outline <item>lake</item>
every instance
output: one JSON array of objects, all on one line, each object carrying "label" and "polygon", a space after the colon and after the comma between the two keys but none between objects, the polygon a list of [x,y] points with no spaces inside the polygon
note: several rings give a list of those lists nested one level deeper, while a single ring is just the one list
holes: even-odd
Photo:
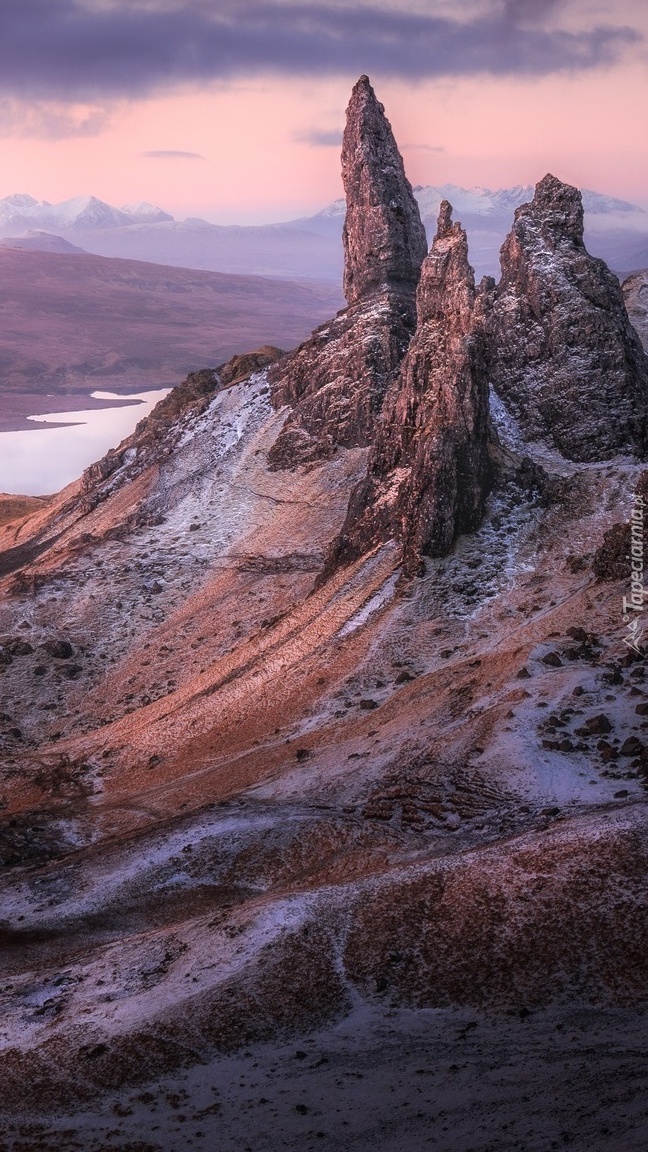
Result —
[{"label": "lake", "polygon": [[[41,413],[28,417],[36,425],[42,421],[48,421],[48,429],[0,432],[0,492],[30,495],[44,495],[56,492],[80,476],[84,469],[133,432],[136,425],[171,390],[167,388],[126,395],[94,391],[91,398],[108,401],[107,407],[55,413]],[[112,408],[110,401],[136,401],[130,404]]]}]

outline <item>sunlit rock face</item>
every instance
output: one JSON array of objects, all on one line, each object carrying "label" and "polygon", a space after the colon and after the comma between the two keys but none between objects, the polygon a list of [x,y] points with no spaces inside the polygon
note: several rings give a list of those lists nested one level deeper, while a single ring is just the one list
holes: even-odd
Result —
[{"label": "sunlit rock face", "polygon": [[533,201],[516,209],[514,225],[501,250],[502,277],[497,289],[490,327],[493,344],[492,380],[495,388],[530,439],[548,441],[571,461],[595,461],[630,452],[644,458],[648,449],[648,359],[629,320],[619,282],[603,261],[591,256],[584,247],[582,196],[576,189],[548,174],[537,186]]},{"label": "sunlit rock face", "polygon": [[342,155],[342,170],[348,207],[343,236],[345,255],[344,291],[349,305],[271,372],[273,403],[278,407],[288,403],[294,407],[271,454],[271,464],[279,469],[330,457],[338,447],[362,447],[371,443],[378,414],[387,389],[405,353],[415,325],[415,290],[427,247],[424,226],[389,123],[367,77],[362,76],[354,88],[348,108]]},{"label": "sunlit rock face", "polygon": [[473,270],[469,264],[466,233],[459,223],[453,223],[451,205],[443,201],[433,246],[423,265],[417,295],[417,327],[399,375],[387,394],[366,478],[351,496],[349,515],[335,550],[333,564],[348,560],[387,537],[394,536],[402,542],[405,573],[412,575],[419,571],[422,555],[445,555],[458,535],[476,529],[481,521],[490,486],[487,340],[482,327],[480,302],[476,297]]}]

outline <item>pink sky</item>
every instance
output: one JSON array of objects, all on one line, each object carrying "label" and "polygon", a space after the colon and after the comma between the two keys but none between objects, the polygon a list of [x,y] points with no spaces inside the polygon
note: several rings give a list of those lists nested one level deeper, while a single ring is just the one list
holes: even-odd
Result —
[{"label": "pink sky", "polygon": [[[88,192],[117,205],[142,200],[156,202],[180,218],[196,214],[217,222],[249,222],[286,219],[319,208],[341,194],[338,146],[311,142],[341,131],[346,103],[357,72],[334,76],[262,75],[251,70],[248,78],[186,80],[154,86],[156,93],[133,96],[114,91],[90,102],[75,103],[67,93],[60,99],[13,96],[0,101],[0,197],[23,190],[51,202]],[[471,75],[408,79],[369,73],[394,128],[412,183],[502,186],[533,183],[549,170],[570,182],[648,205],[646,108],[648,104],[646,42],[638,42],[623,50],[614,63],[542,76]],[[597,4],[548,2],[547,11],[560,10],[571,28],[609,19],[644,30],[648,25],[644,3],[627,0],[611,10]],[[195,153],[195,157],[150,157],[151,152]],[[418,4],[402,1],[401,8],[415,12]],[[75,136],[84,119],[89,125]]]}]

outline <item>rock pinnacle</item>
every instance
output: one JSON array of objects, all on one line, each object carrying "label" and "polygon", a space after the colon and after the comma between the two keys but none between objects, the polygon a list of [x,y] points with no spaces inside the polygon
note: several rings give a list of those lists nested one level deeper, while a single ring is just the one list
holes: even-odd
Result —
[{"label": "rock pinnacle", "polygon": [[513,227],[501,250],[502,279],[496,290],[490,324],[493,354],[492,383],[530,440],[547,441],[572,461],[594,461],[629,452],[645,458],[648,448],[648,359],[630,322],[618,280],[603,261],[590,255],[583,242],[583,206],[580,192],[549,174],[537,185],[533,201],[517,209]]},{"label": "rock pinnacle", "polygon": [[382,105],[377,99],[368,77],[362,75],[354,87],[348,107],[342,152],[342,174],[347,200],[347,211],[343,234],[345,253],[344,292],[350,305],[368,294],[388,285],[416,287],[422,262],[427,252],[427,242],[417,203],[404,170],[403,162]]}]

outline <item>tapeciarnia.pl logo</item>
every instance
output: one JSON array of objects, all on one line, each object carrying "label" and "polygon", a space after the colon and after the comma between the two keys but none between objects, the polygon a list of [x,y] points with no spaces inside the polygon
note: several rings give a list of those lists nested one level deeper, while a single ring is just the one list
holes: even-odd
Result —
[{"label": "tapeciarnia.pl logo", "polygon": [[645,498],[638,493],[635,497],[630,523],[630,558],[631,570],[630,597],[623,596],[623,621],[626,626],[626,632],[623,638],[623,643],[641,656],[646,655],[642,641],[644,629],[643,613],[645,608],[646,591],[644,587],[644,536]]}]

